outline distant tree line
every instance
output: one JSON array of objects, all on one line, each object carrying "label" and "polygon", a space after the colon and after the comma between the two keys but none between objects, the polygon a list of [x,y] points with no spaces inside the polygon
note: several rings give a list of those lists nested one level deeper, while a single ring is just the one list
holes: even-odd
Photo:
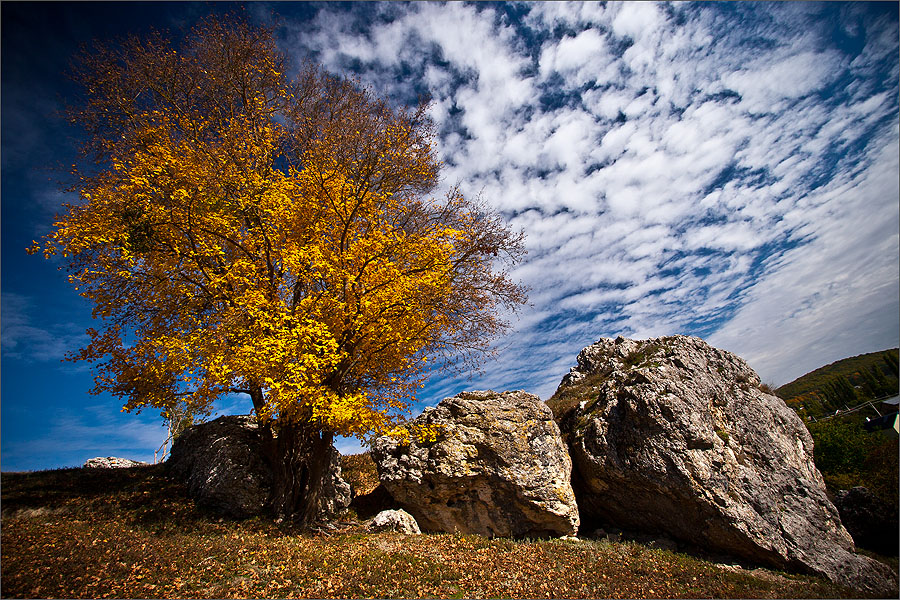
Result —
[{"label": "distant tree line", "polygon": [[775,391],[793,408],[805,416],[817,418],[836,411],[846,409],[870,400],[898,394],[899,369],[898,364],[898,348],[852,357],[823,367],[779,388]]},{"label": "distant tree line", "polygon": [[858,413],[807,424],[814,441],[814,459],[816,466],[822,474],[828,489],[832,492],[857,486],[864,486],[896,510],[898,502],[898,440],[876,433],[870,433],[861,426],[865,418]]},{"label": "distant tree line", "polygon": [[[865,402],[898,394],[898,348],[859,356],[838,361],[809,373],[778,389],[776,393],[803,417],[814,440],[814,460],[830,492],[857,486],[867,487],[878,497],[896,509],[898,505],[898,439],[866,431],[863,426],[868,418],[878,416],[873,408],[849,414],[833,416],[835,412],[856,406]],[[825,416],[833,418],[814,421]]]}]

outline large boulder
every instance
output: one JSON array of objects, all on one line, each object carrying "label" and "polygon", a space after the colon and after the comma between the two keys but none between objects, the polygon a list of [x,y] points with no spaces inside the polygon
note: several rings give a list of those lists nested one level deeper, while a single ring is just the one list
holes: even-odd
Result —
[{"label": "large boulder", "polygon": [[437,442],[421,443],[412,440],[408,445],[390,437],[379,437],[371,448],[382,484],[397,503],[413,515],[423,530],[469,533],[504,537],[573,535],[579,524],[578,512],[570,482],[571,462],[550,411],[538,397],[521,391],[500,393],[479,391],[464,393],[443,400],[437,407],[422,414],[413,422],[419,425],[436,425],[441,429]]},{"label": "large boulder", "polygon": [[603,339],[584,349],[550,401],[568,443],[573,462],[573,478],[582,519],[594,525],[610,525],[624,529],[665,535],[705,548],[782,569],[799,570],[823,575],[835,582],[873,593],[897,592],[889,568],[854,552],[854,544],[827,495],[823,481],[813,462],[813,441],[801,420],[781,399],[760,390],[760,379],[742,359],[693,337],[675,336],[644,341]]},{"label": "large boulder", "polygon": [[167,463],[170,473],[185,483],[191,496],[200,505],[234,517],[243,518],[261,513],[266,507],[272,484],[272,471],[263,459],[262,440],[256,420],[248,415],[221,417],[212,421],[192,426],[183,431],[175,440]]},{"label": "large boulder", "polygon": [[[233,517],[244,518],[262,513],[267,507],[271,491],[273,476],[271,468],[264,459],[261,434],[256,420],[248,415],[223,417],[188,428],[176,438],[167,462],[170,473],[185,482],[189,493],[198,504]],[[339,512],[348,506],[350,501],[350,486],[341,478],[340,455],[332,444],[328,458],[330,475],[326,482],[320,498],[320,516],[326,518]]]}]

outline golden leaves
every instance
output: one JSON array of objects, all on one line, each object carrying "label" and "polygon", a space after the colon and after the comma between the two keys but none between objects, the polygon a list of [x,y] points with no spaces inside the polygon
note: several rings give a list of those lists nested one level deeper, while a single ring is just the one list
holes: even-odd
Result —
[{"label": "golden leaves", "polygon": [[[731,570],[681,554],[625,542],[581,538],[577,540],[515,540],[456,534],[366,533],[364,525],[346,517],[339,522],[344,530],[328,535],[292,535],[261,519],[217,520],[195,507],[175,482],[163,476],[159,466],[100,473],[86,468],[3,475],[3,587],[7,597],[254,597],[419,598],[426,597],[519,598],[714,597],[841,597],[853,593],[817,578],[758,570]],[[371,492],[378,482],[373,463],[367,455],[342,456],[342,470],[358,491]],[[352,477],[359,470],[369,471],[364,477]]]},{"label": "golden leaves", "polygon": [[[396,111],[369,91],[310,68],[288,83],[270,32],[207,21],[190,36],[187,49],[175,55],[165,40],[132,41],[120,52],[97,51],[81,74],[89,102],[74,112],[93,136],[90,148],[102,156],[96,168],[81,171],[76,188],[84,202],[61,217],[43,247],[46,256],[58,253],[69,258],[70,281],[94,306],[103,326],[75,358],[95,362],[96,389],[123,396],[128,410],[151,406],[166,410],[181,402],[201,413],[224,393],[257,391],[259,417],[310,422],[324,430],[361,436],[390,430],[421,384],[428,359],[479,349],[503,326],[491,313],[498,304],[517,304],[522,291],[492,269],[498,251],[515,251],[517,240],[495,218],[455,191],[442,201],[427,197],[441,168],[433,153],[434,134],[423,107],[414,112]],[[221,61],[220,44],[234,44],[233,64]],[[432,440],[437,431],[411,432]]]}]

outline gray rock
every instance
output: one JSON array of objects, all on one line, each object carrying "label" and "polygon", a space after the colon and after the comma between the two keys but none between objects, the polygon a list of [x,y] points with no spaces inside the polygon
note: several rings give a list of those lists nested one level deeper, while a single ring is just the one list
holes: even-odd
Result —
[{"label": "gray rock", "polygon": [[352,490],[350,484],[342,478],[341,454],[332,443],[330,447],[329,465],[330,475],[325,481],[319,500],[319,513],[324,518],[329,518],[339,514],[350,506],[352,498]]},{"label": "gray rock", "polygon": [[372,453],[382,484],[398,504],[413,515],[423,529],[507,537],[574,535],[580,522],[570,481],[571,462],[551,413],[538,397],[521,391],[500,394],[489,391],[464,393],[443,400],[437,407],[420,415],[414,423],[439,425],[443,428],[437,442],[403,444],[394,438],[382,437],[373,442]]},{"label": "gray rock", "polygon": [[604,339],[584,349],[549,403],[554,409],[570,448],[581,517],[584,521],[658,534],[781,569],[799,570],[823,575],[837,583],[872,593],[897,592],[896,583],[888,583],[891,571],[879,563],[854,553],[854,545],[826,494],[823,479],[813,463],[813,441],[800,419],[782,400],[759,390],[760,379],[741,358],[691,337],[675,336],[644,341]]},{"label": "gray rock", "polygon": [[834,503],[839,513],[843,524],[851,535],[856,545],[884,555],[898,556],[898,516],[896,508],[881,500],[865,487],[854,487],[848,490],[840,490],[834,494]]},{"label": "gray rock", "polygon": [[374,531],[384,531],[388,530],[406,534],[422,534],[419,526],[414,517],[404,510],[400,509],[398,510],[386,510],[378,513],[369,523],[369,528]]},{"label": "gray rock", "polygon": [[97,457],[86,460],[82,468],[127,468],[150,465],[149,463],[141,461],[137,461],[129,459],[114,457]]},{"label": "gray rock", "polygon": [[224,416],[209,422],[191,426],[175,439],[168,461],[168,468],[173,475],[186,483],[190,495],[200,505],[234,517],[243,518],[259,514],[267,507],[272,481],[272,471],[263,459],[262,440],[256,420],[248,415]]},{"label": "gray rock", "polygon": [[[270,496],[273,477],[271,468],[264,459],[261,434],[256,420],[250,415],[226,416],[190,427],[175,439],[168,462],[170,473],[185,482],[189,493],[198,504],[234,517],[243,518],[259,514],[266,510]],[[331,477],[327,479],[320,498],[320,515],[325,518],[335,515],[350,504],[350,486],[341,478],[340,455],[332,445],[329,458]]]}]

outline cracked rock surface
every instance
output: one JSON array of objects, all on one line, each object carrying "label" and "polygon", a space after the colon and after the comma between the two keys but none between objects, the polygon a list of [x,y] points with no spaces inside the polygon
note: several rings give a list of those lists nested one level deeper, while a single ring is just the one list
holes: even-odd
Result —
[{"label": "cracked rock surface", "polygon": [[[174,441],[168,463],[169,472],[186,484],[190,495],[199,504],[230,516],[242,518],[258,515],[266,510],[271,492],[273,477],[271,468],[263,458],[262,438],[255,420],[251,415],[222,416],[214,420],[189,427]],[[332,444],[328,456],[322,458],[329,462],[330,475],[326,480],[319,499],[319,511],[322,518],[328,518],[346,508],[350,502],[350,486],[342,479],[340,454]]]},{"label": "cracked rock surface", "polygon": [[574,466],[574,485],[583,520],[632,530],[661,533],[689,543],[781,569],[810,572],[826,576],[832,581],[874,593],[898,590],[888,567],[854,552],[854,546],[826,492],[823,480],[813,462],[813,441],[802,421],[781,399],[760,390],[760,379],[744,360],[693,337],[675,336],[646,340],[604,339],[584,349],[550,401],[569,446]]},{"label": "cracked rock surface", "polygon": [[468,533],[504,537],[532,537],[574,535],[579,525],[578,511],[570,482],[571,462],[549,408],[536,396],[520,391],[503,392],[475,391],[444,399],[438,406],[420,415],[415,423],[440,425],[441,432],[436,443],[404,443],[385,436],[374,441],[372,452],[382,483],[397,502],[414,517],[423,530]]}]

